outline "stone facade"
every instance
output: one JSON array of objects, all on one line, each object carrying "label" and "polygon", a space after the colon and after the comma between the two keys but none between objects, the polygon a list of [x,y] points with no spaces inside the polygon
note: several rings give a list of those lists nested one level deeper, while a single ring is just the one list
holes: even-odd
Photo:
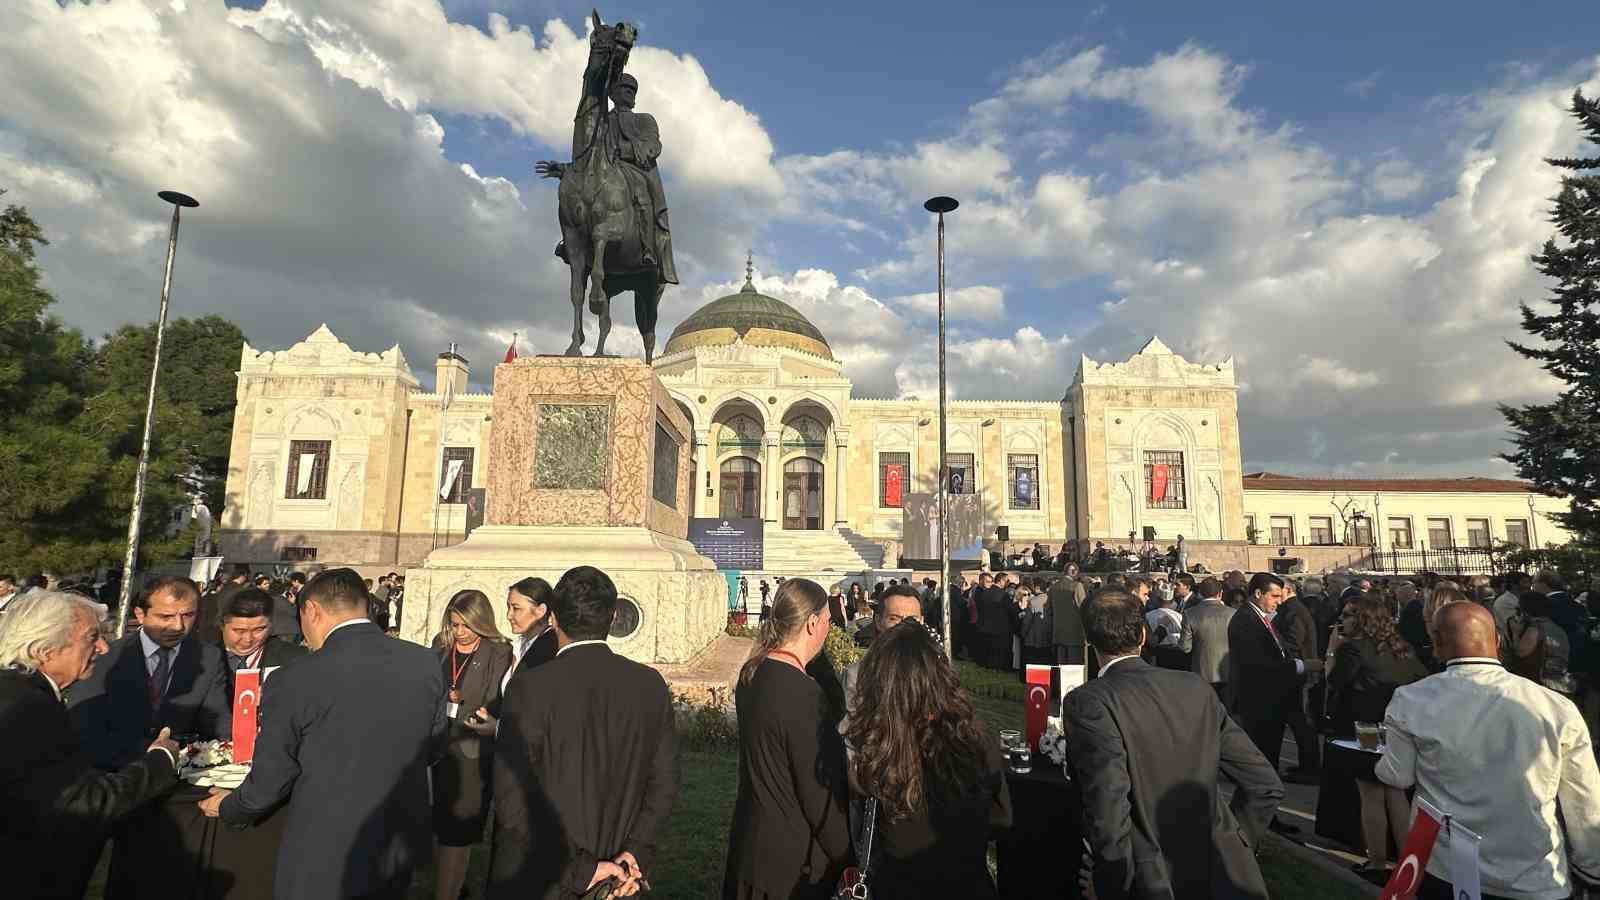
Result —
[{"label": "stone facade", "polygon": [[[526,358],[495,369],[503,394],[471,393],[468,362],[448,352],[436,362],[434,392],[424,392],[397,347],[381,353],[357,353],[323,327],[284,352],[243,351],[226,507],[216,539],[227,558],[261,564],[294,561],[314,549],[316,562],[402,569],[464,538],[465,507],[440,495],[448,454],[473,459],[460,476],[471,486],[487,486],[489,524],[535,526],[555,519],[588,525],[629,522],[682,538],[687,517],[758,516],[769,534],[832,529],[855,544],[879,545],[892,566],[904,534],[905,510],[887,503],[886,467],[903,465],[902,496],[938,489],[938,410],[933,399],[860,399],[814,327],[792,335],[794,311],[750,289],[703,330],[677,330],[652,370],[639,361]],[[1189,362],[1156,338],[1124,362],[1083,360],[1059,402],[960,399],[948,404],[948,454],[980,506],[988,546],[1004,524],[1011,544],[1126,541],[1150,526],[1162,548],[1184,534],[1193,559],[1211,566],[1260,566],[1278,547],[1267,546],[1270,516],[1294,516],[1296,547],[1308,541],[1313,518],[1330,514],[1328,492],[1244,477],[1233,361]],[[1495,482],[1453,497],[1450,484],[1409,491],[1403,482],[1364,492],[1379,519],[1408,515],[1420,543],[1431,517],[1449,517],[1460,538],[1486,517],[1497,540],[1524,518],[1533,544],[1566,540],[1550,516],[1566,502],[1532,495],[1518,482]],[[608,448],[575,446],[608,466],[605,477],[629,479],[625,500],[586,489],[553,492],[538,487],[537,433],[542,426],[582,435],[582,408],[604,394],[654,404],[653,422],[607,415]],[[652,500],[657,426],[683,439],[675,508]],[[290,489],[291,459],[309,448],[326,453],[325,473],[306,493]],[[506,483],[491,479],[492,458],[505,460]],[[1337,548],[1296,555],[1334,561]],[[1259,533],[1254,547],[1247,540],[1252,515]],[[746,305],[759,324],[740,323]],[[524,399],[537,393],[546,413]],[[1026,497],[1015,487],[1026,470]]]}]

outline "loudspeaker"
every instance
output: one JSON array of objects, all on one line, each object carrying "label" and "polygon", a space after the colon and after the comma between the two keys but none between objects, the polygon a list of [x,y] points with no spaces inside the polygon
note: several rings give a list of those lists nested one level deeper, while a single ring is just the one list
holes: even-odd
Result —
[{"label": "loudspeaker", "polygon": [[996,536],[997,540],[1001,542],[1009,542],[1009,526],[1005,525],[997,525]]},{"label": "loudspeaker", "polygon": [[1146,541],[1154,541],[1156,538],[1156,529],[1152,526],[1144,526],[1143,531],[1143,539]]}]

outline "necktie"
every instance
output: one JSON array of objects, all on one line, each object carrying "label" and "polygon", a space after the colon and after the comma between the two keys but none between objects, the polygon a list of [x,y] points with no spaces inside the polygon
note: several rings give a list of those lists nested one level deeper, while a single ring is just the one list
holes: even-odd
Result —
[{"label": "necktie", "polygon": [[230,655],[230,659],[232,670],[236,672],[246,667],[248,661],[247,657],[234,655]]},{"label": "necktie", "polygon": [[149,682],[150,704],[152,710],[159,707],[165,694],[170,673],[170,663],[171,649],[166,647],[159,647],[156,652],[157,660],[157,666]]},{"label": "necktie", "polygon": [[1278,647],[1280,654],[1284,652],[1281,640],[1273,625],[1271,620],[1264,616],[1261,618]]}]

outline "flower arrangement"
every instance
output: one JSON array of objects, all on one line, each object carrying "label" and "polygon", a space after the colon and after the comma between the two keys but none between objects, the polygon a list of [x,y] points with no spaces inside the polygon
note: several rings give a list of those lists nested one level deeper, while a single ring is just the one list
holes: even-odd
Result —
[{"label": "flower arrangement", "polygon": [[232,741],[211,740],[195,742],[186,746],[180,750],[179,759],[180,768],[203,769],[232,763]]},{"label": "flower arrangement", "polygon": [[1066,740],[1063,729],[1062,718],[1057,716],[1049,716],[1045,729],[1040,738],[1039,746],[1040,752],[1054,764],[1063,767],[1064,774],[1067,759]]}]

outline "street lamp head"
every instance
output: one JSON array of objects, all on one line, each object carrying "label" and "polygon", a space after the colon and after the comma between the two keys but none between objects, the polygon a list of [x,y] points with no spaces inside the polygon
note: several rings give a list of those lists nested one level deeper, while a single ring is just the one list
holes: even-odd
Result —
[{"label": "street lamp head", "polygon": [[959,205],[958,201],[948,196],[936,196],[926,201],[924,206],[927,211],[935,213],[942,214],[955,210]]},{"label": "street lamp head", "polygon": [[185,208],[196,208],[199,204],[195,199],[185,194],[179,192],[168,190],[158,191],[158,197],[164,201]]}]

